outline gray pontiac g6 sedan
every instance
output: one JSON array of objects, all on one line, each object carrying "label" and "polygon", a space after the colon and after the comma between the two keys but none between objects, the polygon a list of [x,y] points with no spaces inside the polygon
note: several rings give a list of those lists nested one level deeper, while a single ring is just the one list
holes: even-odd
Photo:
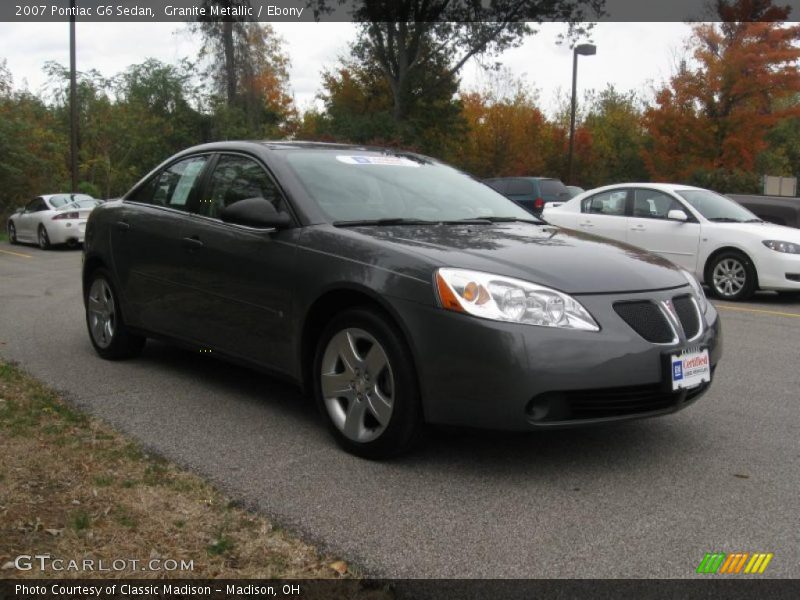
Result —
[{"label": "gray pontiac g6 sedan", "polygon": [[524,431],[593,424],[668,414],[688,406],[709,388],[721,353],[720,319],[693,276],[666,260],[624,244],[547,225],[489,187],[436,160],[415,154],[371,147],[293,142],[222,142],[190,148],[170,158],[145,177],[122,199],[95,208],[87,224],[82,281],[90,342],[103,359],[121,359],[139,354],[148,338],[158,338],[264,370],[297,383],[314,396],[336,440],[349,452],[376,459],[408,450],[427,423]]}]

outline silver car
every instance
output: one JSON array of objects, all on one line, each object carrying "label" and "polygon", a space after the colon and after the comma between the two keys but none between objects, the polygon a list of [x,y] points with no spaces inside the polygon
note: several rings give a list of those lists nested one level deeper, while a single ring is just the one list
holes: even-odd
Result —
[{"label": "silver car", "polygon": [[83,243],[86,222],[91,211],[102,202],[84,194],[64,193],[38,196],[10,216],[7,225],[9,242],[14,243],[37,243],[41,249],[47,249],[54,245],[65,244],[73,246]]}]

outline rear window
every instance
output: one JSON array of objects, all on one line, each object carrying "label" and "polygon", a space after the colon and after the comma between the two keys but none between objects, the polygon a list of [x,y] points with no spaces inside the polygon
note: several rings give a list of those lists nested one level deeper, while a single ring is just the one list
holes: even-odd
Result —
[{"label": "rear window", "polygon": [[533,182],[529,180],[521,179],[512,179],[507,181],[506,195],[534,195],[535,192]]}]

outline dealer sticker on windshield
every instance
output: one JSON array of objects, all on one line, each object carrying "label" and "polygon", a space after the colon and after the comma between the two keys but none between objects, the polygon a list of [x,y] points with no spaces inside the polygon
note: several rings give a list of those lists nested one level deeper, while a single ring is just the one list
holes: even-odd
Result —
[{"label": "dealer sticker on windshield", "polygon": [[407,158],[396,156],[384,156],[364,155],[360,156],[348,155],[337,155],[337,160],[346,164],[359,165],[401,166],[406,167],[419,167],[419,164]]},{"label": "dealer sticker on windshield", "polygon": [[670,357],[672,384],[672,389],[677,390],[695,387],[703,383],[711,381],[711,372],[709,356],[707,349],[688,349],[679,354],[673,355]]}]

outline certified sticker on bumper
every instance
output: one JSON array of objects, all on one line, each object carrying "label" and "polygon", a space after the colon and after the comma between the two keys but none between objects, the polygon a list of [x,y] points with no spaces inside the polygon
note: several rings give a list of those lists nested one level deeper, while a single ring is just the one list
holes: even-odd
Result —
[{"label": "certified sticker on bumper", "polygon": [[672,355],[670,360],[671,366],[672,389],[677,390],[695,387],[703,383],[711,382],[711,372],[709,356],[707,349],[689,349],[680,354]]}]

